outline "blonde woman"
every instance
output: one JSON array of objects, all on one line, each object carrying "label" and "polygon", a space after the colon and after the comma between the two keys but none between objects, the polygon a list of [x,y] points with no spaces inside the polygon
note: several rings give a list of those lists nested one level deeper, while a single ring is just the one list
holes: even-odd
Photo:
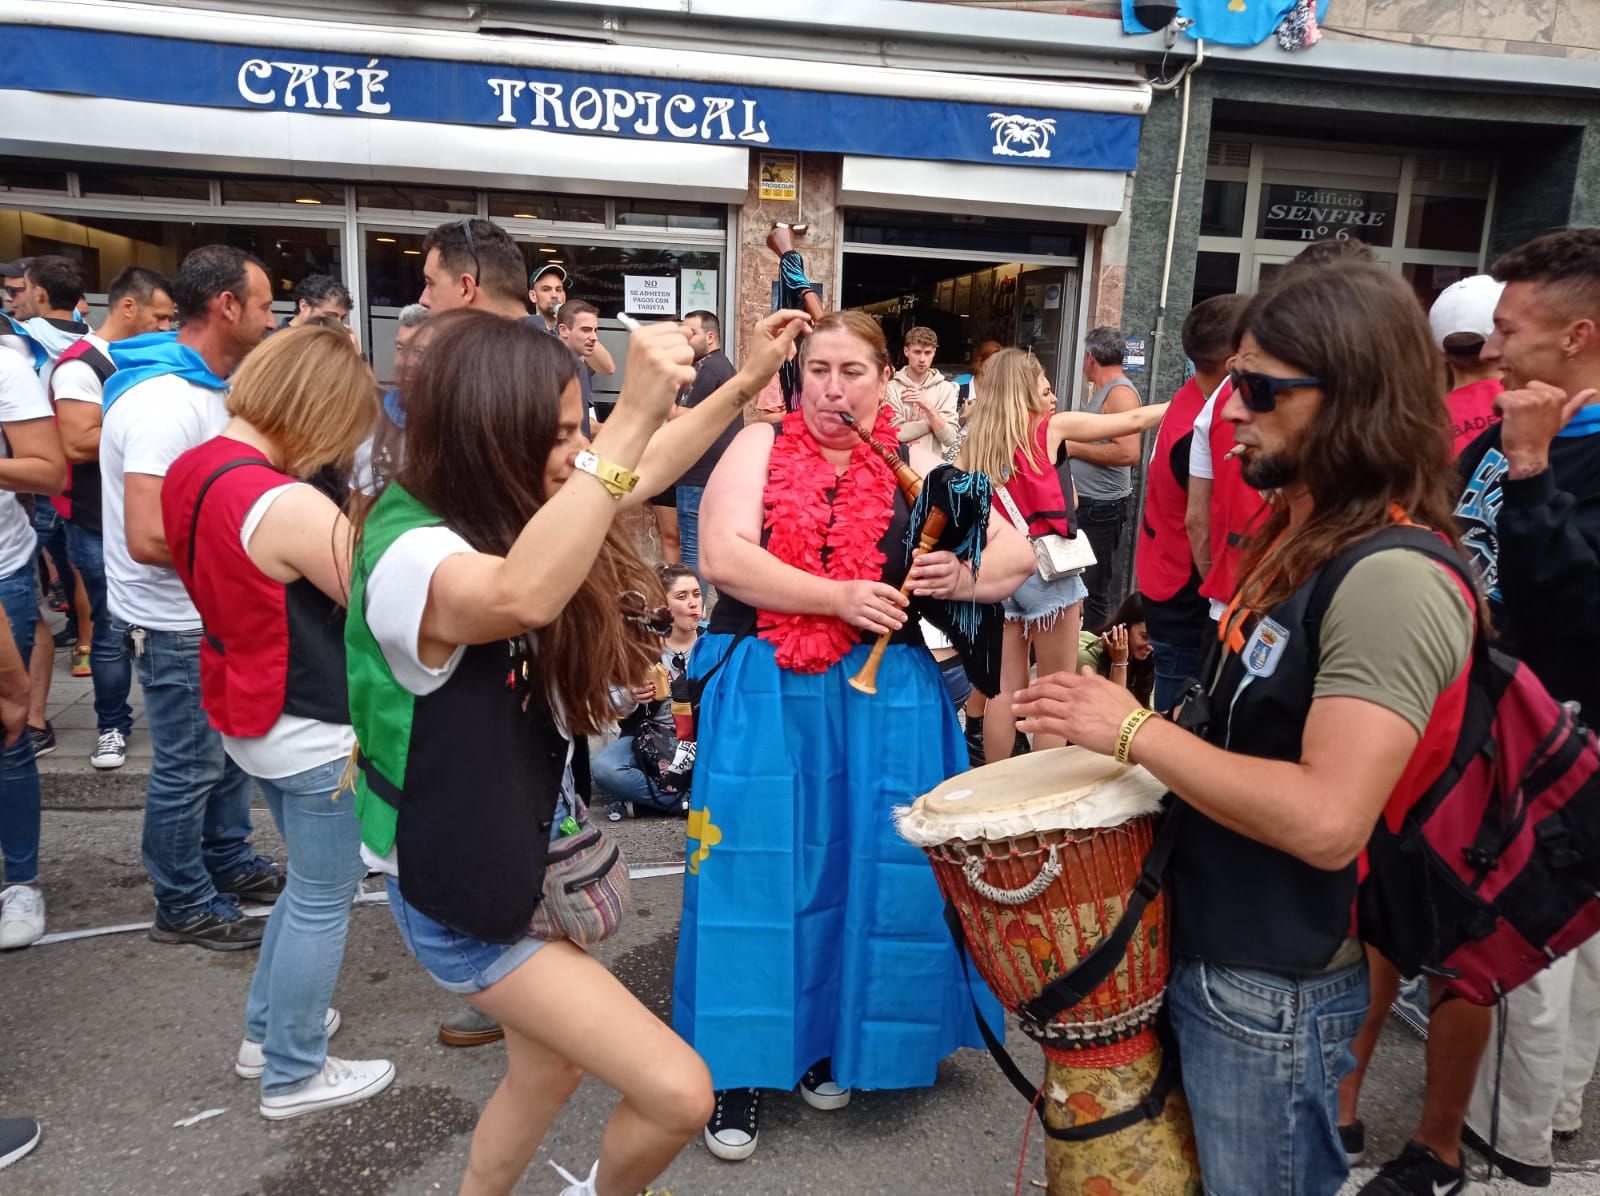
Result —
[{"label": "blonde woman", "polygon": [[260,1114],[276,1120],[361,1101],[387,1088],[396,1072],[388,1060],[346,1061],[327,1056],[328,1039],[341,1022],[329,1003],[343,957],[351,902],[363,873],[354,800],[339,783],[354,742],[347,697],[343,633],[351,529],[336,505],[304,480],[328,465],[347,467],[378,412],[377,384],[345,328],[306,326],[285,330],[251,353],[237,373],[227,402],[232,418],[219,435],[177,458],[162,485],[163,524],[174,565],[205,624],[200,650],[202,703],[231,760],[256,780],[288,850],[287,882],[268,922],[247,1001],[245,1038],[234,1064],[237,1075],[260,1082]]},{"label": "blonde woman", "polygon": [[[958,464],[964,469],[986,473],[997,487],[1003,487],[1027,524],[1029,537],[1077,535],[1068,458],[1070,440],[1090,441],[1137,433],[1157,424],[1167,408],[1165,403],[1114,414],[1055,412],[1056,397],[1036,357],[1020,349],[1004,349],[986,362],[981,392],[973,408]],[[1085,586],[1078,574],[1046,582],[1035,571],[1004,604],[1006,614],[999,695],[986,705],[983,727],[984,756],[989,763],[1010,757],[1015,739],[1013,694],[1027,684],[1030,646],[1042,676],[1076,668]],[[1064,745],[1058,737],[1040,734],[1033,745],[1039,749]]]}]

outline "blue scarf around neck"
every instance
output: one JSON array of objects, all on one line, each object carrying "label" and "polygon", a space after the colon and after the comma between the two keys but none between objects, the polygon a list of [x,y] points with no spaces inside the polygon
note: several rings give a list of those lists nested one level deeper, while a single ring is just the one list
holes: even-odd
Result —
[{"label": "blue scarf around neck", "polygon": [[154,332],[111,343],[110,355],[118,370],[106,381],[103,394],[103,415],[126,392],[140,383],[165,375],[174,375],[194,384],[216,390],[226,390],[227,382],[214,374],[196,350],[177,341],[177,332]]}]

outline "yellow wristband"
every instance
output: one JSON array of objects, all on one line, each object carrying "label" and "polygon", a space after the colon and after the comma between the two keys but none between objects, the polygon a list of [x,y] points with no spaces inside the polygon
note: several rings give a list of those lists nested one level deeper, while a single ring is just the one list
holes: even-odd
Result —
[{"label": "yellow wristband", "polygon": [[1129,714],[1121,724],[1115,746],[1114,757],[1121,764],[1130,764],[1129,753],[1133,738],[1140,727],[1149,719],[1156,716],[1154,711],[1144,707]]},{"label": "yellow wristband", "polygon": [[619,499],[633,490],[639,479],[636,473],[608,460],[599,457],[590,450],[579,452],[574,460],[574,468],[589,473],[602,483],[613,496]]}]

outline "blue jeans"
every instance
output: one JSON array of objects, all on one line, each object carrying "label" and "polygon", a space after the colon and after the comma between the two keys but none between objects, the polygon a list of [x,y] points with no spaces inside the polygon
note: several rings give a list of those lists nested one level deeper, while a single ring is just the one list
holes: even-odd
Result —
[{"label": "blue jeans", "polygon": [[633,752],[633,736],[624,736],[607,745],[592,756],[590,765],[593,784],[614,800],[621,800],[658,809],[676,812],[681,804],[681,796],[664,793],[654,787],[639,766]]},{"label": "blue jeans", "polygon": [[97,725],[100,731],[115,729],[126,737],[131,731],[134,716],[128,702],[132,673],[124,642],[125,629],[114,621],[107,607],[107,585],[104,564],[102,535],[85,530],[70,522],[66,526],[68,559],[82,580],[89,601],[93,625],[90,659]]},{"label": "blue jeans", "polygon": [[1186,685],[1196,678],[1202,663],[1202,651],[1193,643],[1162,642],[1152,638],[1150,642],[1153,652],[1155,675],[1152,702],[1153,709],[1164,713],[1171,710],[1182,699]]},{"label": "blue jeans", "polygon": [[347,761],[341,757],[300,773],[276,779],[255,778],[283,838],[288,856],[286,885],[269,918],[246,1005],[246,1038],[264,1045],[266,1068],[261,1081],[262,1094],[279,1094],[297,1089],[322,1069],[327,1048],[324,1020],[344,955],[351,903],[365,870],[360,855],[360,824],[356,816],[353,791],[336,788]]},{"label": "blue jeans", "polygon": [[[39,774],[30,738],[25,730],[16,743],[0,751],[0,847],[4,854],[6,884],[31,884],[37,879],[41,816],[41,794]],[[27,563],[0,580],[0,598],[23,666],[26,670],[35,640],[35,627],[40,613],[33,555]]]},{"label": "blue jeans", "polygon": [[698,575],[698,514],[705,487],[680,484],[676,488],[676,508],[678,515],[680,557],[684,565]]},{"label": "blue jeans", "polygon": [[[47,496],[33,495],[34,512],[32,521],[38,547],[48,552],[58,571],[60,583],[68,601],[65,630],[76,640],[80,632],[77,623],[74,582],[68,564],[68,548],[65,531],[66,523],[62,520]],[[43,584],[45,577],[41,568],[39,581]],[[40,562],[36,554],[34,564],[37,570]]]},{"label": "blue jeans", "polygon": [[210,726],[201,707],[199,648],[203,632],[148,630],[137,666],[153,755],[148,785],[142,844],[144,862],[153,882],[158,909],[164,921],[175,924],[205,910],[217,896],[216,885],[253,866],[254,854],[250,841],[250,778],[225,755],[220,734]]},{"label": "blue jeans", "polygon": [[1204,1189],[1208,1196],[1334,1196],[1347,1178],[1350,1165],[1338,1135],[1337,1088],[1356,1063],[1350,1047],[1367,1013],[1368,991],[1366,962],[1333,972],[1306,977],[1230,968],[1186,958],[1176,962],[1166,996],[1182,1066],[1183,1085],[1192,1112]]}]

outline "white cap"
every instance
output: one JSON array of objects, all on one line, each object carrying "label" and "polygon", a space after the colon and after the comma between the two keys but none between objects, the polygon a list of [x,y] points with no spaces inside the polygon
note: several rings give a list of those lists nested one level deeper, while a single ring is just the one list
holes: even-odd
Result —
[{"label": "white cap", "polygon": [[1446,337],[1458,333],[1471,333],[1486,339],[1493,331],[1493,316],[1505,284],[1486,274],[1478,274],[1463,279],[1446,288],[1434,303],[1429,314],[1430,329],[1436,343],[1442,348]]}]

